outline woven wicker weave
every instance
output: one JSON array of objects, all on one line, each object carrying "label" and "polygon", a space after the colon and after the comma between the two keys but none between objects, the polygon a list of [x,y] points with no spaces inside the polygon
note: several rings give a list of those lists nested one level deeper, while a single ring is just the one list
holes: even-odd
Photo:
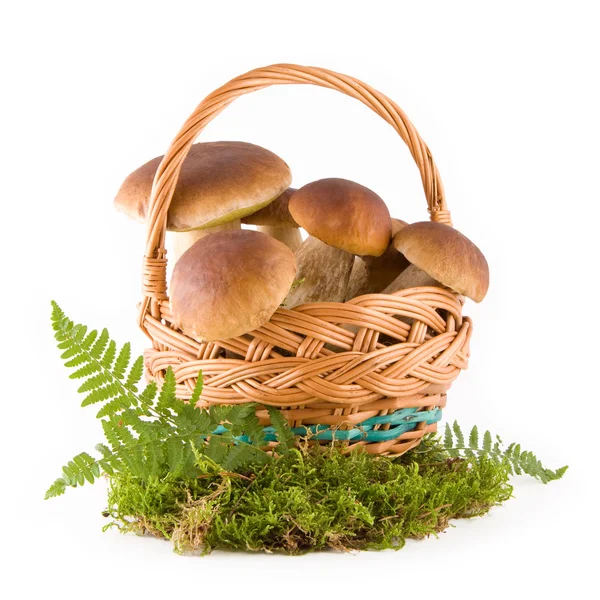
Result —
[{"label": "woven wicker weave", "polygon": [[[472,322],[462,315],[462,297],[445,288],[425,287],[403,290],[392,295],[369,294],[344,303],[315,303],[276,311],[267,325],[238,338],[202,344],[186,336],[173,325],[167,292],[165,236],[167,212],[185,156],[203,128],[237,97],[276,84],[311,84],[337,90],[361,101],[389,123],[406,143],[420,171],[431,220],[451,224],[440,177],[429,150],[401,109],[390,99],[356,79],[319,68],[280,64],[254,70],[234,79],[205,98],[188,119],[172,143],[156,173],[150,201],[147,240],[143,268],[143,295],[138,322],[153,344],[145,353],[147,376],[161,382],[169,365],[173,368],[178,384],[178,397],[189,398],[201,369],[204,381],[201,405],[253,402],[279,407],[299,435],[310,429],[317,439],[331,439],[333,427],[336,438],[363,445],[371,453],[400,454],[417,445],[425,433],[434,431],[446,398],[446,392],[461,370],[467,367]],[[265,425],[270,423],[265,409],[256,411]]]}]

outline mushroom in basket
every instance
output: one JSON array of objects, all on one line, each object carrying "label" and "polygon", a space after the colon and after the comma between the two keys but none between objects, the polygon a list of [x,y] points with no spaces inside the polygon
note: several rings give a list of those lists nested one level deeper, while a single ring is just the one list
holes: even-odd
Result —
[{"label": "mushroom in basket", "polygon": [[309,183],[294,193],[289,202],[289,211],[296,222],[306,230],[309,236],[296,252],[299,285],[290,292],[284,304],[288,308],[310,302],[343,302],[355,256],[380,256],[387,250],[390,240],[392,227],[389,212],[383,200],[373,191],[357,183],[343,179],[331,178]]},{"label": "mushroom in basket", "polygon": [[408,225],[395,234],[392,244],[412,263],[382,292],[390,294],[401,289],[424,286],[445,286],[479,303],[485,297],[489,284],[489,271],[487,261],[478,247],[465,236],[451,226],[436,222],[419,222]]},{"label": "mushroom in basket", "polygon": [[[193,144],[183,164],[167,217],[167,230],[177,232],[174,238],[175,261],[198,239],[217,231],[241,228],[240,219],[266,206],[287,189],[291,181],[291,173],[287,164],[275,154],[261,147],[243,142],[225,141]],[[115,207],[135,219],[145,222],[154,176],[164,156],[159,156],[141,166],[125,179],[115,199]]]},{"label": "mushroom in basket", "polygon": [[183,254],[175,265],[171,280],[170,294],[173,322],[186,334],[201,342],[222,340],[238,336],[258,328],[267,322],[286,296],[295,278],[296,264],[292,251],[282,243],[263,233],[250,230],[232,230],[216,232],[199,240]]},{"label": "mushroom in basket", "polygon": [[293,188],[287,188],[277,199],[258,211],[241,219],[243,224],[256,225],[258,231],[265,233],[284,243],[294,252],[299,248],[302,243],[302,238],[299,229],[300,226],[295,221],[289,211],[289,201],[292,195],[296,190]]}]

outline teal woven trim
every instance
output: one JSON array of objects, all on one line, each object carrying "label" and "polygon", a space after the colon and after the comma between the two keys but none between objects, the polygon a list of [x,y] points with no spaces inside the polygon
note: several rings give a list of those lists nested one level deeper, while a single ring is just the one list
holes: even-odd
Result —
[{"label": "teal woven trim", "polygon": [[[414,429],[418,423],[425,422],[430,425],[441,420],[442,412],[440,408],[435,408],[428,411],[420,411],[416,408],[404,408],[385,415],[373,417],[364,421],[352,429],[338,430],[331,429],[329,425],[315,425],[291,429],[295,435],[303,437],[309,435],[313,439],[328,441],[336,440],[345,441],[357,441],[376,442],[387,441],[398,438],[403,434]],[[264,427],[266,441],[278,441],[273,426]],[[389,429],[373,429],[377,425],[384,425],[389,424]],[[226,430],[221,425],[214,433],[220,433]],[[247,436],[240,436],[241,441],[248,441]]]}]

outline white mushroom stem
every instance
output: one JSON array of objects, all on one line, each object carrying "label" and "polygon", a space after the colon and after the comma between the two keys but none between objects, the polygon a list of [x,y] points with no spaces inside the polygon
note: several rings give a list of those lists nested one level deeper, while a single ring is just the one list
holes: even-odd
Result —
[{"label": "white mushroom stem", "polygon": [[303,242],[300,229],[296,227],[274,226],[257,226],[257,230],[266,234],[280,241],[289,247],[294,253],[301,246]]},{"label": "white mushroom stem", "polygon": [[181,232],[174,232],[174,239],[173,243],[174,251],[174,261],[177,262],[183,253],[192,246],[193,246],[195,242],[211,234],[219,231],[235,229],[241,229],[241,220],[234,220],[232,221],[204,229],[197,229]]},{"label": "white mushroom stem", "polygon": [[362,258],[357,256],[355,257],[348,284],[345,296],[345,302],[364,293],[367,293],[362,291],[368,284],[369,274],[369,270],[366,263]]},{"label": "white mushroom stem", "polygon": [[343,302],[355,255],[328,245],[313,237],[308,237],[295,253],[297,265],[296,281],[301,282],[291,290],[284,302],[285,308],[292,308],[301,304],[313,302]]},{"label": "white mushroom stem", "polygon": [[442,287],[442,285],[436,280],[416,266],[411,264],[389,285],[381,292],[385,294],[390,294],[399,290],[415,287],[430,286]]}]

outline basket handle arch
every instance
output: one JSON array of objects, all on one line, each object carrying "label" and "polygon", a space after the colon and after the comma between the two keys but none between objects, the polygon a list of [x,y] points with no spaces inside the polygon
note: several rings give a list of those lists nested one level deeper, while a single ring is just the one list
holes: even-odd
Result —
[{"label": "basket handle arch", "polygon": [[172,142],[157,170],[153,183],[148,209],[146,248],[144,255],[142,288],[143,298],[139,308],[138,323],[145,332],[144,319],[148,313],[156,319],[160,319],[160,301],[167,299],[165,239],[168,209],[175,190],[182,165],[192,145],[206,125],[238,97],[275,85],[310,84],[338,91],[362,102],[393,127],[406,144],[419,170],[431,220],[451,225],[450,214],[446,203],[442,181],[429,149],[401,108],[389,98],[363,82],[352,77],[325,69],[291,64],[277,64],[254,69],[231,80],[207,96],[197,107],[186,121]]}]

